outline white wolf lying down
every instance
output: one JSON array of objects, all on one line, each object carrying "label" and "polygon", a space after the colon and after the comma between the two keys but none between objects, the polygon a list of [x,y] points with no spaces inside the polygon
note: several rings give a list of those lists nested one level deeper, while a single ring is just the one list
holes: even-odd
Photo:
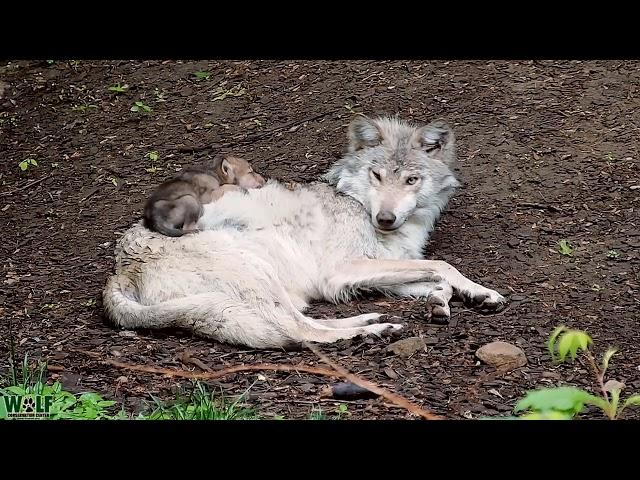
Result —
[{"label": "white wolf lying down", "polygon": [[474,283],[445,262],[421,260],[423,246],[458,183],[450,167],[454,159],[454,136],[447,124],[436,122],[420,128],[395,119],[357,117],[349,127],[349,152],[328,171],[324,183],[301,185],[291,191],[276,181],[269,181],[263,188],[242,193],[231,192],[206,207],[199,225],[201,232],[178,238],[163,237],[136,224],[117,243],[116,274],[109,279],[103,293],[105,313],[114,324],[128,329],[178,327],[210,339],[257,348],[288,347],[305,341],[331,342],[360,335],[378,334],[388,329],[400,329],[402,325],[377,322],[381,315],[373,313],[340,319],[311,319],[302,313],[310,300],[346,301],[360,290],[376,290],[391,296],[408,296],[424,299],[426,307],[433,315],[450,316],[448,303],[454,292],[476,304],[500,309],[505,299],[497,292]]}]

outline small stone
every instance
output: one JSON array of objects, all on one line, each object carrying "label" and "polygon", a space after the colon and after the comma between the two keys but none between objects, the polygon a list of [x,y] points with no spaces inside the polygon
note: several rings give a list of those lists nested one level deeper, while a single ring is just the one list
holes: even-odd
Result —
[{"label": "small stone", "polygon": [[118,333],[119,336],[124,337],[133,338],[137,337],[137,336],[136,332],[129,330],[123,330]]},{"label": "small stone", "polygon": [[526,297],[521,295],[514,295],[510,297],[510,299],[511,301],[518,302],[522,301],[526,299]]},{"label": "small stone", "polygon": [[495,341],[481,347],[477,350],[476,355],[480,360],[489,365],[499,368],[505,368],[512,369],[527,365],[527,360],[526,355],[522,349],[514,345],[500,341]]},{"label": "small stone", "polygon": [[520,241],[516,239],[512,239],[507,242],[507,244],[509,247],[514,248],[518,247],[520,243]]},{"label": "small stone", "polygon": [[404,339],[394,342],[387,347],[387,350],[392,352],[397,355],[403,358],[407,358],[409,357],[418,351],[424,349],[426,346],[425,342],[422,338],[418,337],[412,337]]},{"label": "small stone", "polygon": [[313,385],[309,383],[306,383],[299,386],[300,390],[305,393],[309,393],[315,390],[316,387]]},{"label": "small stone", "polygon": [[398,374],[392,369],[389,367],[385,367],[384,370],[385,374],[390,378],[395,380],[399,378]]},{"label": "small stone", "polygon": [[542,377],[545,378],[556,380],[560,380],[561,379],[561,375],[556,372],[547,371],[543,371],[545,372],[542,372]]},{"label": "small stone", "polygon": [[424,343],[427,345],[435,345],[439,343],[439,339],[436,337],[425,337],[424,339]]}]

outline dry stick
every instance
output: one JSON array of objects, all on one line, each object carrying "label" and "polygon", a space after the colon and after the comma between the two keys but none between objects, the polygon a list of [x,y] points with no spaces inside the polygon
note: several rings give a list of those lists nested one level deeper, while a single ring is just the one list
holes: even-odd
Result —
[{"label": "dry stick", "polygon": [[[332,377],[341,377],[341,373],[323,368],[300,365],[272,364],[240,365],[230,367],[214,372],[206,372],[198,373],[185,370],[175,369],[160,368],[143,365],[132,365],[108,359],[101,359],[101,363],[129,370],[142,372],[168,375],[193,379],[212,380],[221,378],[230,374],[246,371],[260,371],[265,370],[295,372],[303,372]],[[94,358],[100,357],[100,354],[84,350],[75,349],[71,349],[72,351],[84,354]]]},{"label": "dry stick", "polygon": [[524,202],[522,203],[517,204],[517,207],[528,208],[540,209],[547,210],[554,212],[559,212],[562,210],[561,209],[552,205],[537,203]]},{"label": "dry stick", "polygon": [[215,149],[220,150],[221,148],[225,148],[261,139],[279,131],[307,122],[317,120],[335,112],[335,109],[318,114],[277,127],[265,131],[258,134],[252,135],[238,141],[219,144],[219,143],[195,146],[185,146],[175,147],[171,150],[182,152],[197,152],[209,149]]},{"label": "dry stick", "polygon": [[344,378],[354,384],[379,395],[392,403],[405,409],[413,414],[429,420],[441,420],[445,418],[432,413],[411,402],[405,398],[376,385],[369,381],[352,374],[331,360],[314,346],[304,341],[305,346],[308,348],[325,363],[330,366]]},{"label": "dry stick", "polygon": [[0,193],[0,196],[4,196],[11,195],[18,192],[40,183],[49,178],[54,174],[52,173],[49,174],[35,181],[29,183],[21,187],[8,192]]}]

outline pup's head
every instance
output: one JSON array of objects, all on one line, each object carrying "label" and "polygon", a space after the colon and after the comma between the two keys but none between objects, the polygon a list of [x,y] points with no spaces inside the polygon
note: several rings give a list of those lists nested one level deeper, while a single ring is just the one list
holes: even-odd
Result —
[{"label": "pup's head", "polygon": [[442,121],[435,121],[425,126],[418,127],[394,118],[380,118],[372,119],[359,115],[350,125],[348,131],[349,146],[348,153],[329,170],[325,178],[340,191],[357,199],[371,215],[371,221],[378,231],[388,233],[398,229],[419,209],[432,207],[443,208],[454,190],[459,184],[450,168],[455,159],[455,137],[449,126]]},{"label": "pup's head", "polygon": [[253,170],[251,164],[244,159],[232,156],[228,156],[223,159],[220,165],[220,171],[222,183],[229,184],[234,184],[246,189],[257,188],[261,188],[265,183],[265,179]]}]

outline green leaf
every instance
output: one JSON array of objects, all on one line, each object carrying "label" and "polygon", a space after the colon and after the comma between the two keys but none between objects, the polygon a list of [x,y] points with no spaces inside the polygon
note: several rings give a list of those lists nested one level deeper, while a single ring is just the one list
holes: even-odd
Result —
[{"label": "green leaf", "polygon": [[524,420],[572,420],[573,415],[564,412],[558,411],[546,411],[544,412],[535,412],[523,415],[517,418]]},{"label": "green leaf", "polygon": [[211,75],[209,72],[205,71],[198,71],[194,73],[194,75],[195,77],[202,81],[203,80],[209,80],[209,79]]},{"label": "green leaf", "polygon": [[518,402],[514,410],[516,412],[526,410],[534,412],[557,411],[572,415],[573,416],[581,411],[585,404],[592,404],[604,409],[607,405],[606,401],[583,390],[573,387],[558,387],[556,388],[544,389],[528,392],[526,396]]},{"label": "green leaf", "polygon": [[130,110],[133,112],[138,112],[140,109],[140,107],[136,105],[132,106]]},{"label": "green leaf", "polygon": [[603,360],[602,375],[604,375],[604,374],[608,368],[609,362],[612,357],[617,351],[617,349],[613,348],[609,348],[605,353],[603,356]]},{"label": "green leaf", "polygon": [[147,154],[148,158],[152,161],[157,161],[159,157],[159,155],[157,151],[152,151]]},{"label": "green leaf", "polygon": [[555,343],[558,336],[563,332],[567,330],[566,326],[561,325],[557,327],[556,327],[550,336],[550,337],[547,344],[548,350],[553,360],[554,358],[555,360]]},{"label": "green leaf", "polygon": [[578,330],[568,330],[563,334],[558,343],[558,348],[559,360],[563,361],[568,353],[572,359],[575,359],[579,349],[587,350],[588,345],[592,343],[591,337],[585,332]]},{"label": "green leaf", "polygon": [[5,389],[5,390],[11,394],[16,395],[27,395],[27,391],[21,386],[10,386]]},{"label": "green leaf", "polygon": [[560,240],[558,244],[558,248],[559,252],[563,255],[568,256],[572,255],[574,251],[574,247],[566,240]]},{"label": "green leaf", "polygon": [[624,403],[623,408],[632,405],[636,406],[640,406],[640,395],[635,395],[628,397]]}]

